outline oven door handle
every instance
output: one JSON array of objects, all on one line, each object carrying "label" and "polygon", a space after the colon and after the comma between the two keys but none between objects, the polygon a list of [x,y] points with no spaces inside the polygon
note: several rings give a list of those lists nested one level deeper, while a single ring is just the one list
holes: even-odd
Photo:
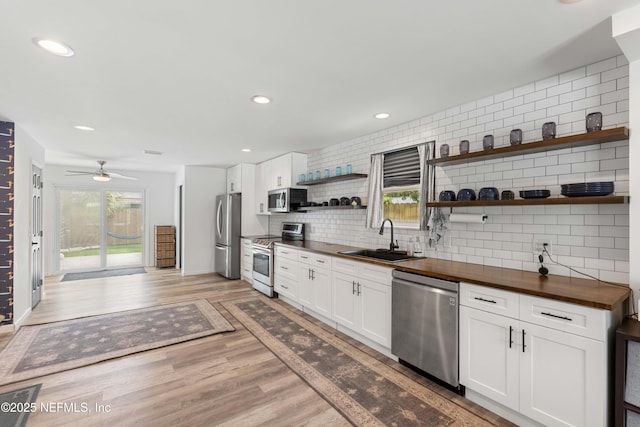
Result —
[{"label": "oven door handle", "polygon": [[259,254],[264,255],[271,256],[271,250],[267,249],[260,248],[256,247],[253,247],[252,250],[253,254]]}]

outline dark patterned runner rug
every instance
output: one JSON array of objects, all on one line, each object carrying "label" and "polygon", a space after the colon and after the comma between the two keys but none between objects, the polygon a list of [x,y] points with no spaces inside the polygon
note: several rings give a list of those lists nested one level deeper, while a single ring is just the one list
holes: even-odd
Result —
[{"label": "dark patterned runner rug", "polygon": [[31,386],[0,394],[0,426],[7,427],[25,427],[30,411],[23,409],[30,408],[32,404],[36,401],[37,396],[42,384],[36,384]]},{"label": "dark patterned runner rug", "polygon": [[414,426],[487,426],[492,424],[460,406],[423,386],[279,304],[263,297],[225,302],[221,304],[278,357],[355,425]]},{"label": "dark patterned runner rug", "polygon": [[210,304],[205,300],[196,300],[58,322],[40,325],[22,327],[0,353],[0,385],[6,384],[79,367],[114,358],[228,331],[234,331],[233,326]]}]

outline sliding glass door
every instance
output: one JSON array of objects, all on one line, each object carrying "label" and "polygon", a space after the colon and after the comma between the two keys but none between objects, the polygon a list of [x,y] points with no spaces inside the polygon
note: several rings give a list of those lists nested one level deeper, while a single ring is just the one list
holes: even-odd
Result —
[{"label": "sliding glass door", "polygon": [[143,231],[144,194],[140,191],[123,191],[76,189],[59,188],[57,192],[58,202],[58,224],[59,271],[86,271],[99,269],[142,265],[143,244],[144,240]]}]

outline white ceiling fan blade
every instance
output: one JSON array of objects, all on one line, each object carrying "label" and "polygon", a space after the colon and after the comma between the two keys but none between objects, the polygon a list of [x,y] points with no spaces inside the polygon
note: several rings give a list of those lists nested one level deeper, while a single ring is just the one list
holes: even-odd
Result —
[{"label": "white ceiling fan blade", "polygon": [[120,173],[108,172],[109,175],[113,178],[123,179],[130,180],[139,180],[139,178],[124,175],[118,174]]},{"label": "white ceiling fan blade", "polygon": [[[79,175],[92,175],[96,174],[96,172],[82,171],[67,170],[66,172],[70,173],[68,174]],[[70,176],[72,175],[67,175]]]}]

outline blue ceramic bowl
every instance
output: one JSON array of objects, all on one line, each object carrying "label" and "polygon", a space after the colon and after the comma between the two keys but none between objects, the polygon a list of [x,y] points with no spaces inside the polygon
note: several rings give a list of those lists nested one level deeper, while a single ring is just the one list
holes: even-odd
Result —
[{"label": "blue ceramic bowl", "polygon": [[474,190],[472,189],[462,189],[458,191],[457,197],[458,201],[471,201],[476,200],[476,195]]},{"label": "blue ceramic bowl", "polygon": [[478,197],[479,200],[499,200],[499,192],[497,188],[493,187],[484,187],[479,190]]},{"label": "blue ceramic bowl", "polygon": [[455,201],[456,199],[456,195],[454,191],[448,190],[446,190],[439,193],[439,201]]}]

